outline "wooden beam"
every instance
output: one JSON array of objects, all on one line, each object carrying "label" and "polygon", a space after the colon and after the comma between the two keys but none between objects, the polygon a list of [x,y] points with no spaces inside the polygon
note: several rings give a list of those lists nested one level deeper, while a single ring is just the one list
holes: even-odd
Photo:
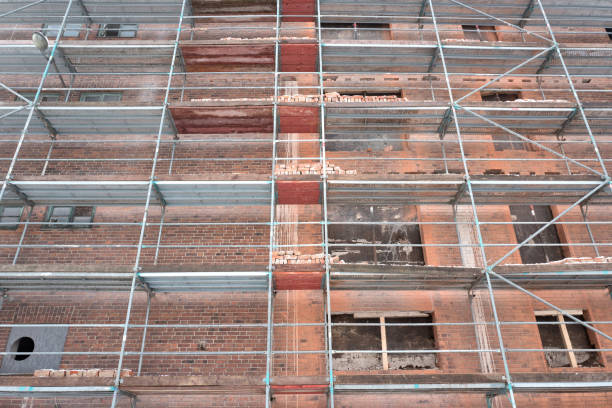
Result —
[{"label": "wooden beam", "polygon": [[[357,312],[353,313],[354,318],[357,319],[378,318],[382,317],[387,318],[407,318],[430,317],[431,313],[424,312],[418,311],[389,311],[387,312]],[[343,314],[342,312],[337,314]]]},{"label": "wooden beam", "polygon": [[578,367],[578,366],[574,351],[571,349],[573,348],[571,342],[567,328],[565,324],[564,316],[562,314],[558,314],[557,318],[560,324],[560,327],[563,340],[566,349],[568,349],[568,353],[571,365],[574,368]]},{"label": "wooden beam", "polygon": [[388,356],[387,351],[387,341],[385,321],[385,317],[381,315],[380,320],[381,343],[382,349],[381,347],[382,352],[383,350],[382,357],[383,370],[388,370],[389,368]]},{"label": "wooden beam", "polygon": [[[562,315],[561,313],[556,310],[545,310],[541,311],[536,311],[534,312],[535,316],[555,316]],[[580,310],[577,310],[572,309],[568,310],[564,310],[567,314],[574,315],[582,315],[584,311]]]}]

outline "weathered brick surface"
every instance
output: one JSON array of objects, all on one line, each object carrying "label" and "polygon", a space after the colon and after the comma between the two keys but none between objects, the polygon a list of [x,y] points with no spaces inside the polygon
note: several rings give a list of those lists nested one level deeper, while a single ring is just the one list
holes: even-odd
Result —
[{"label": "weathered brick surface", "polygon": [[[535,294],[561,308],[568,310],[583,310],[585,318],[592,321],[609,321],[612,316],[608,290],[575,290],[571,291],[557,290],[542,290],[534,291]],[[550,310],[550,308],[534,299],[515,290],[500,290],[495,292],[495,299],[497,308],[501,321],[518,321],[531,322],[535,321],[534,311],[543,310]],[[512,352],[507,354],[511,372],[596,372],[607,371],[612,358],[609,352],[601,352],[605,366],[599,367],[572,369],[568,368],[548,368],[542,352]],[[502,327],[502,334],[505,346],[509,348],[522,349],[538,349],[542,348],[536,325],[510,325]],[[609,349],[611,342],[600,335],[594,335],[596,348]],[[611,329],[609,325],[594,325],[600,330],[610,335]],[[496,357],[496,363],[501,368],[501,359]]]},{"label": "weathered brick surface", "polygon": [[[456,229],[454,224],[420,224],[421,242],[427,244],[457,245],[459,242]],[[445,246],[425,246],[423,249],[424,260],[426,265],[438,266],[443,265],[462,265],[462,261],[459,249],[457,247]],[[454,220],[452,208],[449,206],[418,206],[418,218],[420,222],[447,222],[452,223]]]},{"label": "weathered brick surface", "polygon": [[[362,404],[369,407],[380,408],[396,408],[408,406],[423,407],[441,407],[445,408],[458,407],[475,407],[486,406],[486,399],[483,395],[463,394],[458,395],[454,394],[424,394],[381,394],[339,395],[336,399],[336,405],[345,408],[352,407]],[[537,395],[519,394],[516,397],[517,406],[532,408],[544,407],[548,408],[601,407],[608,407],[612,402],[612,393],[558,393]],[[502,395],[493,399],[493,406],[506,408],[511,406],[506,396]]]},{"label": "weathered brick surface", "polygon": [[[378,312],[411,311],[432,312],[434,322],[467,322],[471,320],[468,296],[464,291],[449,291],[427,291],[408,292],[396,291],[383,292],[371,291],[351,291],[333,292],[331,299],[331,309],[333,313]],[[440,353],[437,357],[437,369],[424,370],[372,371],[361,372],[362,374],[375,373],[381,374],[400,373],[419,374],[448,373],[476,373],[480,371],[478,353]],[[476,341],[473,328],[468,326],[445,326],[435,326],[436,346],[441,349],[476,349]]]},{"label": "weathered brick surface", "polygon": [[[50,323],[89,324],[93,323],[124,324],[128,298],[127,293],[115,294],[101,292],[98,296],[93,297],[80,293],[59,295],[35,293],[20,295],[15,294],[4,300],[0,315],[4,323]],[[186,324],[257,324],[266,323],[266,293],[245,295],[238,292],[212,294],[204,298],[193,294],[175,295],[158,294],[152,300],[149,321],[151,325]],[[179,328],[149,327],[144,351],[151,352],[223,352],[266,351],[266,327],[224,328]],[[263,375],[265,371],[265,355],[146,355],[143,360],[142,375]],[[116,368],[123,331],[123,327],[101,328],[70,327],[64,351],[69,352],[106,352],[110,355],[64,355],[60,367],[65,369]],[[146,300],[144,295],[137,294],[134,301],[131,318],[131,324],[144,324]],[[126,352],[140,351],[143,328],[133,328],[128,331]],[[126,356],[123,367],[136,370],[138,365],[138,356]],[[9,330],[4,328],[0,332],[5,343]]]},{"label": "weathered brick surface", "polygon": [[[278,326],[274,328],[274,342],[273,347],[275,351],[316,351],[325,350],[325,332],[323,326],[291,326],[297,323],[321,323],[323,318],[325,298],[320,290],[304,290],[300,291],[279,291],[275,298],[274,322],[278,324],[288,324],[284,326]],[[276,354],[273,360],[273,375],[280,376],[326,376],[326,354],[305,354],[298,356],[294,354]]]},{"label": "weathered brick surface", "polygon": [[278,180],[276,184],[277,186],[277,203],[281,205],[294,204],[318,204],[321,199],[321,195],[320,191],[321,185],[320,181],[290,180]]},{"label": "weathered brick surface", "polygon": [[[168,207],[164,220],[157,263],[161,265],[188,264],[267,264],[269,257],[269,227],[260,224],[269,220],[269,209],[265,207],[241,207],[239,211],[230,211],[216,207]],[[139,207],[96,207],[94,223],[127,223],[131,225],[96,225],[91,228],[47,228],[44,223],[45,207],[35,207],[19,258],[18,263],[109,264],[131,265],[135,260],[143,209]],[[0,230],[0,242],[11,247],[4,247],[0,252],[2,263],[11,263],[24,228],[22,224],[17,230]],[[141,264],[153,264],[160,225],[151,225],[146,228],[142,256]],[[149,222],[159,224],[161,215],[159,207],[151,207]],[[175,225],[179,223],[221,223],[233,225]],[[80,245],[89,247],[70,247],[70,245]],[[256,225],[244,225],[244,223],[260,223]],[[226,214],[219,220],[220,214]],[[51,249],[52,245],[61,245]]]},{"label": "weathered brick surface", "polygon": [[316,2],[313,0],[282,0],[281,4],[281,8],[283,16],[283,21],[314,21],[316,13]]},{"label": "weathered brick surface", "polygon": [[280,70],[284,72],[317,72],[318,48],[317,44],[309,43],[304,43],[302,44],[282,44],[280,52]]},{"label": "weathered brick surface", "polygon": [[[137,400],[137,406],[160,408],[195,408],[204,406],[214,408],[265,407],[265,396],[261,395],[200,395],[196,396],[178,395],[157,395],[155,396],[139,396]],[[36,398],[10,399],[5,397],[0,399],[0,406],[8,408],[54,408],[58,406],[67,406],[77,408],[108,408],[111,404],[112,398],[85,398],[81,397],[73,398]],[[119,396],[118,408],[127,408],[131,407],[130,398],[123,396]],[[300,402],[307,399],[302,398],[297,398]]]},{"label": "weathered brick surface", "polygon": [[[164,135],[155,176],[175,175],[283,175],[271,160],[272,153],[274,74],[243,71],[271,71],[274,64],[275,17],[270,9],[247,29],[232,29],[233,23],[219,21],[183,31],[181,46],[189,75],[175,75],[169,95],[170,111],[180,136],[173,149],[171,136]],[[494,128],[463,128],[461,146],[451,123],[443,141],[415,117],[380,123],[409,126],[410,131],[392,136],[400,141],[377,141],[357,146],[339,143],[330,131],[324,147],[328,164],[358,176],[445,173],[463,174],[462,154],[466,156],[469,174],[588,174],[587,170],[529,143],[517,149],[501,149]],[[269,260],[269,207],[173,207],[166,210],[159,254],[155,257],[159,225],[146,227],[140,266],[257,264],[265,269]],[[267,293],[156,294],[151,303],[150,324],[259,324],[255,327],[210,328],[149,328],[145,345],[148,352],[227,352],[263,351],[266,347]],[[282,0],[282,13],[298,15],[282,19],[279,86],[283,104],[278,107],[278,156],[285,169],[320,166],[320,142],[320,128],[318,60],[313,1]],[[128,176],[149,178],[157,132],[145,135],[115,135],[60,135],[44,168],[51,142],[46,135],[26,134],[12,177],[63,175],[118,180]],[[95,222],[119,222],[131,225],[97,225],[90,229],[45,229],[42,225],[45,207],[36,207],[17,263],[98,264],[134,265],[143,207],[97,207]],[[275,267],[275,293],[273,350],[280,351],[325,351],[324,311],[325,295],[321,289],[322,267]],[[127,293],[8,293],[0,310],[1,323],[124,323]],[[373,106],[397,106],[401,102],[434,102],[444,107],[450,100],[443,75],[385,74],[335,75],[323,77],[327,101],[349,108],[366,101]],[[346,313],[418,310],[431,312],[435,323],[471,323],[469,296],[464,290],[332,292],[332,312]],[[276,220],[313,224],[276,225],[275,244],[310,256],[322,253],[320,181],[299,176],[277,181]],[[83,92],[124,88],[121,103],[104,105],[108,108],[127,105],[161,105],[164,101],[167,74],[78,76],[68,96],[57,77],[48,78],[44,87],[71,103],[78,103]],[[144,357],[143,375],[242,375],[265,378],[265,355],[161,355]],[[573,110],[576,104],[565,79],[557,77],[504,77],[490,88],[521,92],[519,103],[485,103],[477,92],[462,102],[467,105],[504,108],[562,106]],[[69,328],[65,351],[111,353],[107,355],[64,355],[61,369],[115,368],[124,328]],[[484,395],[438,395],[430,394],[339,394],[335,401],[338,407],[425,407],[486,406]],[[451,246],[461,242],[454,225],[422,224],[420,230],[426,265],[461,265],[466,252]],[[479,206],[478,212],[488,265],[517,244],[513,226],[486,223],[512,220],[507,206]],[[583,310],[589,320],[612,321],[609,292],[602,290],[539,290],[534,293],[560,307]],[[150,407],[264,407],[263,395],[142,397],[140,405]],[[519,407],[611,407],[611,393],[565,394],[517,395]],[[535,322],[534,312],[547,307],[516,290],[494,290],[497,314],[502,322]],[[272,374],[282,376],[327,375],[326,354],[280,353],[272,358]],[[604,367],[549,369],[542,352],[508,352],[508,362],[512,373],[607,372],[612,361],[611,352],[602,352]],[[440,353],[436,370],[410,370],[410,374],[481,373],[479,353]],[[444,325],[434,329],[438,349],[477,349],[477,337],[471,325]],[[579,257],[596,255],[585,224],[557,225],[561,241],[583,245],[564,247],[564,256]],[[4,399],[0,399],[0,406],[25,408],[55,406],[90,407],[109,406],[109,399]],[[505,346],[513,349],[542,347],[536,324],[501,325]],[[583,104],[608,103],[608,78],[573,79]],[[599,170],[587,132],[566,136],[565,154]],[[581,27],[578,31],[558,27],[557,41],[568,43],[609,43],[604,30]],[[430,23],[420,33],[416,24],[391,24],[390,39],[436,44]],[[278,395],[271,406],[327,407],[325,395]],[[453,75],[450,79],[455,100],[486,83],[491,76]],[[10,265],[24,226],[14,230],[0,230],[0,261]],[[453,221],[450,205],[418,206],[418,219],[423,222]],[[174,26],[141,26],[135,40],[159,40],[170,44],[175,34]],[[0,141],[0,176],[5,177],[19,137],[18,129]],[[559,151],[555,127],[546,127],[547,120],[525,134],[531,139]],[[19,91],[35,91],[40,75],[12,73],[2,80]],[[1,26],[1,40],[27,40],[41,26]],[[538,39],[507,27],[498,27],[497,40],[538,43]],[[465,38],[460,25],[442,25],[442,41],[461,45]],[[131,323],[144,322],[146,297],[140,292],[135,296]],[[129,352],[139,351],[143,328],[129,328],[126,345]],[[607,224],[592,224],[591,232],[597,242],[609,243],[612,237]],[[389,87],[402,96],[370,100],[363,92]],[[609,208],[592,206],[588,214],[591,221],[610,221]],[[489,324],[484,331],[492,349],[500,346],[494,327]],[[494,372],[503,373],[501,354],[493,352]],[[583,220],[577,208],[562,218],[562,222]],[[99,26],[94,24],[89,31],[73,41],[95,38]],[[1,90],[0,101],[18,106],[13,95]],[[160,222],[160,208],[151,207],[149,222]],[[135,370],[138,358],[128,354],[123,365]],[[610,348],[612,343],[596,335],[596,347]],[[612,156],[612,144],[602,144],[601,151],[605,158]],[[599,245],[599,255],[612,256],[610,245]],[[358,129],[374,122],[357,118],[352,123]],[[0,329],[0,346],[7,342],[9,329]],[[486,320],[492,321],[492,309],[485,296]],[[510,406],[504,396],[496,397],[496,407]],[[518,251],[504,263],[522,263]],[[220,46],[196,44],[200,40],[216,40]],[[382,370],[363,374],[401,374]],[[205,222],[236,225],[194,225]],[[608,324],[596,327],[610,334]],[[118,406],[127,407],[130,402],[123,398]],[[554,206],[553,216],[566,207]],[[555,123],[560,127],[566,110]],[[237,225],[253,221],[262,225]],[[467,249],[478,255],[478,246]],[[98,39],[111,44],[115,39]],[[596,141],[606,137],[596,133]]]}]

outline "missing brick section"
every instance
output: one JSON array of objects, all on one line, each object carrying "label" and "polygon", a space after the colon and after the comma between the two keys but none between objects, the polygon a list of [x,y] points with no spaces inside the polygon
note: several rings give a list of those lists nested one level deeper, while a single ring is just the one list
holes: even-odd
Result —
[{"label": "missing brick section", "polygon": [[[593,343],[586,328],[566,317],[560,322],[557,315],[544,315],[542,316],[536,316],[536,321],[543,324],[538,324],[538,328],[543,348],[546,349],[597,349]],[[602,367],[598,351],[579,352],[555,351],[544,351],[545,357],[548,366],[552,368],[565,367]],[[571,314],[583,322],[584,320],[583,316],[579,314]]]},{"label": "missing brick section", "polygon": [[332,323],[350,324],[354,323],[359,324],[366,323],[371,324],[366,326],[355,326],[351,325],[333,326],[332,331],[332,342],[335,350],[386,350],[386,353],[338,353],[333,356],[334,369],[341,371],[400,370],[419,370],[436,368],[436,353],[393,353],[394,350],[432,350],[436,348],[433,329],[432,325],[416,326],[396,326],[392,324],[432,324],[431,314],[419,312],[397,313],[371,313],[339,314],[332,316]]},{"label": "missing brick section", "polygon": [[[329,225],[328,232],[332,255],[347,263],[411,265],[424,265],[424,260],[416,207],[412,206],[358,206],[336,206],[329,209],[329,220],[333,223]],[[355,222],[364,224],[336,224],[332,222]]]}]

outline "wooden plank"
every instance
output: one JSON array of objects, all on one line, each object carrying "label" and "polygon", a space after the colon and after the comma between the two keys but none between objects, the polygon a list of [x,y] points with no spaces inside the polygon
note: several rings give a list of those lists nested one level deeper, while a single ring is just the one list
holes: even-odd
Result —
[{"label": "wooden plank", "polygon": [[108,377],[38,377],[19,375],[8,375],[6,376],[0,376],[0,386],[12,386],[35,387],[78,387],[101,386],[112,386],[114,383],[114,377]]},{"label": "wooden plank", "polygon": [[337,374],[335,384],[347,384],[372,385],[386,384],[390,385],[397,384],[467,384],[476,383],[503,382],[502,374],[426,374],[418,375],[414,374],[406,375],[382,375],[378,374],[358,375],[349,375]]},{"label": "wooden plank", "polygon": [[560,323],[560,327],[565,347],[568,349],[568,353],[570,361],[572,367],[578,367],[577,361],[574,353],[571,349],[573,348],[571,342],[567,329],[564,318],[562,314],[558,314],[557,318]]},{"label": "wooden plank", "polygon": [[[561,313],[555,310],[544,310],[542,311],[534,311],[535,316],[555,316],[562,315]],[[568,310],[564,310],[565,313],[572,315],[582,315],[584,311],[580,310],[577,310],[572,309]]]},{"label": "wooden plank", "polygon": [[383,312],[357,312],[353,314],[354,318],[357,319],[378,318],[382,317],[389,318],[418,317],[430,317],[430,313],[418,311],[387,311]]},{"label": "wooden plank", "polygon": [[387,350],[387,340],[385,322],[385,317],[381,315],[380,320],[381,342],[383,354],[382,352],[382,357],[383,369],[388,371],[389,367],[388,357]]}]

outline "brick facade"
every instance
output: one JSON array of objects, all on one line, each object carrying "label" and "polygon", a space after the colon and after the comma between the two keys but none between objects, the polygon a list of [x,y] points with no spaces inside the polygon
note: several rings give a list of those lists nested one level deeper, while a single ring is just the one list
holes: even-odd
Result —
[{"label": "brick facade", "polygon": [[[233,376],[258,382],[252,389],[197,391],[195,382],[175,393],[138,395],[137,404],[149,407],[265,407],[265,383],[271,380],[272,407],[328,407],[327,314],[426,312],[431,315],[436,353],[436,368],[422,369],[333,370],[336,377],[370,376],[380,382],[410,374],[427,379],[447,375],[506,375],[494,315],[499,321],[510,374],[610,374],[612,352],[600,350],[601,366],[549,368],[543,351],[519,351],[544,348],[534,314],[550,308],[522,292],[499,285],[493,291],[495,314],[485,284],[471,292],[450,282],[448,288],[425,291],[425,284],[414,289],[362,290],[325,290],[335,267],[371,266],[373,272],[398,264],[411,274],[415,262],[379,261],[379,251],[397,244],[400,251],[422,249],[424,265],[435,279],[436,267],[474,268],[474,277],[520,243],[508,201],[495,206],[476,201],[477,226],[470,203],[432,198],[421,203],[380,203],[365,186],[348,205],[329,192],[334,181],[367,181],[384,183],[389,180],[435,180],[439,176],[515,176],[513,180],[530,182],[534,176],[592,177],[600,164],[565,76],[520,70],[463,100],[465,105],[522,133],[541,146],[518,140],[457,108],[462,134],[456,132],[446,80],[435,56],[414,73],[393,65],[387,70],[345,72],[326,61],[333,46],[410,45],[437,50],[433,25],[393,22],[381,30],[386,39],[357,40],[341,36],[318,41],[316,1],[283,0],[276,66],[276,21],[273,2],[257,1],[249,6],[263,14],[257,18],[197,20],[179,36],[180,68],[170,82],[166,114],[169,122],[157,144],[157,123],[150,129],[138,122],[128,134],[98,134],[83,116],[50,124],[63,125],[73,119],[79,127],[49,138],[45,127],[32,127],[19,145],[24,116],[11,123],[0,145],[0,177],[10,180],[137,181],[190,181],[273,180],[272,206],[247,201],[243,206],[157,206],[97,205],[91,228],[51,228],[45,222],[50,205],[25,206],[19,227],[0,229],[0,264],[26,268],[36,266],[57,272],[67,265],[123,270],[175,272],[269,272],[273,287],[270,305],[267,291],[230,290],[222,283],[214,291],[158,292],[151,297],[141,376],[156,381],[189,376],[225,381]],[[127,291],[6,290],[0,304],[0,324],[70,324],[59,369],[117,369],[127,311],[131,325],[144,325],[148,295],[139,287],[130,303]],[[45,80],[42,95],[58,95],[58,101],[40,101],[39,114],[74,113],[93,107],[109,112],[140,106],[162,111],[166,94],[168,54],[143,59],[134,54],[144,71],[130,76],[111,71],[76,76],[67,91],[56,74]],[[612,257],[611,208],[593,203],[583,207],[591,224],[588,229],[579,206],[568,212],[555,227],[564,258]],[[374,222],[391,225],[388,243],[366,224],[346,229],[335,243],[371,247],[372,258],[352,264],[336,253],[326,265],[326,213],[341,213],[344,207],[358,208],[354,219],[343,213],[338,220],[367,221],[361,210],[410,208],[418,225],[418,244],[392,224],[412,221],[407,212]],[[335,407],[426,407],[487,406],[486,393],[392,393],[355,391],[334,393]],[[609,288],[600,282],[599,287],[535,286],[532,293],[565,310],[582,310],[586,321],[612,322]],[[135,39],[98,38],[99,24],[94,24],[74,38],[64,39],[61,45],[132,44],[172,49],[176,26],[140,24]],[[517,407],[611,407],[612,393],[598,392],[516,393]],[[2,407],[105,407],[111,404],[109,397],[62,398],[0,397]],[[467,67],[474,58],[452,56],[448,59],[465,60],[465,72],[452,72],[448,80],[455,101],[492,80],[497,57],[477,75]],[[575,75],[572,82],[584,107],[608,106],[608,75]],[[604,29],[556,27],[558,42],[572,48],[582,43],[608,51],[610,41]],[[538,49],[550,45],[535,36],[497,25],[495,45],[513,44]],[[128,328],[122,368],[138,371],[143,326]],[[491,46],[492,40],[471,41],[460,24],[442,24],[441,41],[447,46]],[[0,81],[27,95],[35,91],[41,74],[13,71],[0,74]],[[29,36],[41,26],[1,24],[0,43],[29,45]],[[608,171],[612,152],[605,123],[589,118]],[[84,102],[85,93],[121,92],[120,102]],[[524,275],[538,269],[515,252],[500,264],[522,266]],[[547,191],[542,189],[536,198],[526,193],[516,199],[522,204],[546,203]],[[2,106],[20,107],[24,103],[2,88],[0,98]],[[596,349],[612,349],[612,342],[597,333],[591,336]],[[10,352],[10,326],[0,328],[0,345]],[[513,101],[490,100],[492,89],[517,96]],[[511,407],[504,393],[492,399],[494,407]],[[268,316],[272,324],[270,366],[267,370]],[[568,204],[550,204],[553,218],[564,212]],[[116,56],[118,66],[133,64],[128,54]],[[203,2],[193,1],[202,14],[214,13]],[[612,337],[608,323],[596,323],[595,327]],[[130,398],[121,397],[117,407],[130,407]],[[407,184],[407,191],[417,197],[417,184]],[[84,327],[88,324],[107,324],[113,327]],[[510,116],[524,109],[526,118]],[[269,248],[271,232],[276,249]],[[320,61],[327,72],[318,74]],[[274,101],[276,83],[280,100]],[[349,62],[360,55],[344,56]]]}]

